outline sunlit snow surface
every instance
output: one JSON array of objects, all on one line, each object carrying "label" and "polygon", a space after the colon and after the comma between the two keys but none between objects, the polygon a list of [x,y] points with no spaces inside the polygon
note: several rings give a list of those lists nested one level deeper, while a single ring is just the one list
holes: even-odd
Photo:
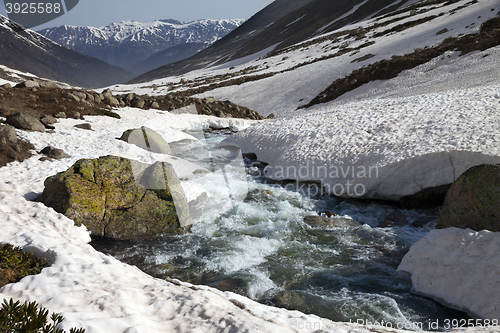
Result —
[{"label": "sunlit snow surface", "polygon": [[[354,70],[393,56],[409,54],[416,49],[439,45],[444,39],[478,32],[483,22],[496,16],[500,10],[500,5],[497,0],[484,0],[473,3],[468,0],[463,0],[450,4],[429,5],[430,10],[413,16],[408,12],[379,20],[375,18],[344,27],[335,32],[360,28],[367,28],[369,32],[360,39],[345,35],[340,38],[303,46],[299,43],[297,48],[269,57],[262,57],[261,53],[247,56],[247,59],[261,58],[242,64],[238,64],[238,59],[234,60],[234,67],[222,66],[213,68],[207,63],[207,68],[190,72],[181,76],[158,79],[151,82],[128,85],[119,85],[111,87],[116,92],[138,92],[143,94],[160,95],[173,91],[186,89],[186,87],[169,88],[168,83],[179,83],[182,78],[196,81],[218,75],[233,74],[232,79],[248,76],[272,73],[277,73],[271,77],[238,85],[223,87],[208,91],[197,96],[204,97],[212,96],[220,100],[229,100],[257,111],[264,115],[272,113],[280,117],[297,115],[296,108],[305,105],[323,91],[335,80],[350,74]],[[432,92],[442,92],[453,89],[462,89],[489,84],[498,84],[500,79],[499,53],[500,47],[495,47],[482,52],[473,52],[461,57],[453,53],[449,53],[417,68],[405,71],[395,78],[384,82],[372,82],[340,97],[339,101],[386,97],[403,97]],[[404,23],[437,15],[435,19],[397,33],[386,34],[381,37],[373,36]],[[345,47],[353,49],[362,45],[366,45],[359,51],[353,51],[325,60],[315,62],[312,61],[337,53]],[[401,20],[373,29],[373,25],[389,22],[396,18]],[[355,60],[372,53],[372,58],[359,62]],[[288,71],[293,67],[310,62],[313,63]],[[329,35],[329,33],[310,39],[312,40]],[[439,33],[444,29],[448,30],[444,33]],[[240,73],[250,70],[248,74]]]},{"label": "sunlit snow surface", "polygon": [[226,140],[242,147],[243,153],[256,153],[259,160],[268,163],[266,175],[274,179],[319,180],[323,182],[326,192],[345,197],[362,197],[397,200],[404,196],[412,195],[423,189],[451,183],[470,167],[484,163],[500,163],[500,106],[498,96],[500,84],[486,87],[448,91],[443,93],[419,95],[396,99],[372,99],[343,104],[331,104],[309,109],[307,114],[263,123],[236,134]]},{"label": "sunlit snow surface", "polygon": [[398,270],[412,274],[413,288],[417,293],[438,299],[443,303],[466,311],[475,318],[496,319],[497,324],[500,317],[500,310],[496,301],[500,296],[500,283],[498,279],[500,272],[500,267],[498,263],[498,253],[500,249],[500,233],[483,230],[479,232],[468,229],[449,228],[441,230],[433,230],[424,238],[415,244],[401,262]]}]

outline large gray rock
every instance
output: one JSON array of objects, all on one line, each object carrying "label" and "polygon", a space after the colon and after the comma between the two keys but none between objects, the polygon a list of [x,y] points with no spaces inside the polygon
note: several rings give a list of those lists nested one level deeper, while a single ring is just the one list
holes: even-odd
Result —
[{"label": "large gray rock", "polygon": [[54,117],[47,115],[46,115],[40,120],[45,126],[49,126],[54,124],[58,122],[57,121]]},{"label": "large gray rock", "polygon": [[16,88],[39,88],[40,86],[38,82],[32,80],[29,80],[22,82],[16,85]]},{"label": "large gray rock", "polygon": [[86,100],[91,103],[94,103],[95,102],[95,98],[93,94],[87,92],[85,93],[86,97]]},{"label": "large gray rock", "polygon": [[7,142],[15,144],[17,143],[17,135],[13,126],[8,125],[4,125],[0,124],[0,138],[5,138],[6,144]]},{"label": "large gray rock", "polygon": [[447,192],[438,223],[438,228],[458,227],[459,228],[468,228],[479,231],[484,229],[497,232],[500,231],[500,164],[493,165],[483,164],[469,169],[459,177]]},{"label": "large gray rock", "polygon": [[102,97],[101,99],[109,98],[113,96],[112,93],[112,92],[109,88],[105,90],[102,93]]},{"label": "large gray rock", "polygon": [[94,99],[95,103],[100,103],[103,99],[100,94],[95,93],[94,95]]},{"label": "large gray rock", "polygon": [[135,98],[132,102],[132,106],[138,108],[143,108],[145,105],[145,101],[143,99],[139,98]]},{"label": "large gray rock", "polygon": [[63,95],[62,93],[63,97],[71,101],[81,102],[79,101],[81,101],[80,97],[79,97],[73,93],[72,93],[65,91],[64,90]]},{"label": "large gray rock", "polygon": [[44,192],[37,200],[74,220],[76,225],[85,225],[91,232],[92,237],[97,238],[103,237],[117,239],[127,239],[158,236],[167,233],[178,233],[189,227],[189,210],[186,198],[174,170],[169,164],[159,163],[149,166],[138,162],[115,156],[107,156],[97,159],[81,159],[66,171],[46,179]]},{"label": "large gray rock", "polygon": [[124,100],[127,104],[131,103],[131,101],[135,98],[135,94],[134,93],[130,93],[126,95]]},{"label": "large gray rock", "polygon": [[49,158],[58,159],[69,158],[70,156],[65,153],[64,150],[56,148],[51,146],[48,146],[46,147],[40,151],[40,153],[45,155],[49,157]]},{"label": "large gray rock", "polygon": [[76,128],[87,130],[92,130],[91,124],[87,123],[84,123],[75,125],[73,126]]},{"label": "large gray rock", "polygon": [[83,92],[77,91],[73,91],[72,94],[76,96],[82,101],[86,100],[87,99],[87,95]]},{"label": "large gray rock", "polygon": [[112,107],[119,107],[120,105],[120,103],[115,97],[111,96],[106,96],[104,99],[104,103],[111,106]]},{"label": "large gray rock", "polygon": [[43,81],[39,82],[39,84],[40,87],[49,88],[54,88],[61,87],[58,84],[52,81]]},{"label": "large gray rock", "polygon": [[138,129],[131,129],[124,132],[120,138],[120,140],[133,144],[143,149],[154,153],[167,154],[171,155],[171,150],[169,144],[164,140],[162,136],[153,130],[144,126]]},{"label": "large gray rock", "polygon": [[13,126],[18,129],[36,131],[41,132],[45,132],[45,126],[37,119],[27,114],[23,113],[18,113],[7,116],[6,123]]}]

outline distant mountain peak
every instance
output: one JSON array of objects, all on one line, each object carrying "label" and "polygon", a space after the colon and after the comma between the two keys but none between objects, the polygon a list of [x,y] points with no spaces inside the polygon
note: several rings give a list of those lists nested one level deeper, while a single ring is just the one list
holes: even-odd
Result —
[{"label": "distant mountain peak", "polygon": [[[162,19],[144,23],[130,20],[99,27],[79,26],[63,26],[41,30],[40,33],[55,42],[84,54],[95,57],[114,65],[123,67],[132,71],[137,70],[137,63],[141,62],[158,52],[187,43],[195,43],[206,47],[223,37],[243,23],[243,19],[227,19],[217,20],[205,19],[188,22],[183,22],[171,19]],[[157,66],[165,65],[161,63]]]}]

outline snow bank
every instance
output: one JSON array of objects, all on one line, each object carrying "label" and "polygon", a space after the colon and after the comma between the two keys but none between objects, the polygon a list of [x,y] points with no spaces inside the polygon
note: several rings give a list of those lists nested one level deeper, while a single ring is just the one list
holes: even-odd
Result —
[{"label": "snow bank", "polygon": [[500,163],[500,135],[497,130],[500,123],[500,106],[496,97],[500,89],[499,85],[416,96],[398,99],[370,100],[342,105],[331,104],[311,109],[309,114],[264,123],[238,133],[226,140],[240,146],[243,153],[256,153],[259,160],[269,164],[265,171],[268,177],[276,180],[293,179],[305,181],[321,181],[327,193],[345,197],[357,197],[395,200],[418,192],[423,189],[451,183],[470,167],[484,163]]},{"label": "snow bank", "polygon": [[17,84],[12,81],[10,81],[0,78],[0,85],[3,85],[9,83],[7,84],[11,84],[11,86],[15,86]]},{"label": "snow bank", "polygon": [[433,298],[447,306],[468,312],[473,317],[487,319],[500,319],[500,267],[498,256],[500,249],[500,233],[485,231],[478,232],[468,229],[449,228],[440,230],[433,230],[421,240],[413,245],[399,266],[398,271],[411,274],[414,292]]}]

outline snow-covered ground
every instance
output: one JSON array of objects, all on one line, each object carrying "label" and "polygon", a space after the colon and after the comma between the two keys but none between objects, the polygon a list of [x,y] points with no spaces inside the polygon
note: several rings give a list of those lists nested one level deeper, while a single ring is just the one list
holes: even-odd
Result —
[{"label": "snow-covered ground", "polygon": [[421,240],[412,246],[409,252],[403,259],[398,270],[412,275],[413,288],[415,292],[436,299],[449,306],[469,313],[473,318],[496,319],[496,327],[499,323],[500,309],[496,300],[500,299],[500,266],[498,262],[498,255],[500,248],[500,233],[483,230],[479,232],[454,228],[438,230],[433,230]]},{"label": "snow-covered ground", "polygon": [[90,238],[84,227],[75,227],[72,221],[39,203],[28,201],[42,191],[45,178],[65,169],[81,158],[89,158],[112,154],[148,161],[153,158],[138,148],[115,139],[125,130],[145,125],[164,133],[171,131],[169,142],[187,138],[185,133],[175,131],[206,126],[208,121],[225,122],[225,127],[242,120],[222,120],[203,116],[177,115],[152,110],[147,111],[130,108],[116,111],[123,117],[119,120],[105,117],[86,117],[86,122],[92,123],[93,132],[73,128],[73,124],[83,122],[72,119],[62,119],[56,125],[56,134],[17,131],[19,135],[31,141],[38,150],[49,144],[65,150],[71,158],[52,162],[41,162],[38,155],[26,161],[12,163],[0,169],[0,220],[2,227],[0,242],[14,244],[48,259],[52,265],[44,269],[41,274],[27,277],[17,283],[8,285],[0,289],[0,298],[13,298],[23,300],[36,301],[51,311],[61,313],[66,319],[61,327],[65,329],[76,326],[85,328],[88,333],[105,332],[286,332],[387,332],[387,328],[380,326],[361,327],[353,324],[332,322],[315,316],[266,306],[229,292],[222,292],[206,286],[195,286],[175,280],[168,281],[152,278],[134,267],[120,262],[95,250],[88,244]]},{"label": "snow-covered ground", "polygon": [[[422,25],[406,30],[402,33],[376,38],[367,37],[360,40],[349,39],[343,40],[338,44],[347,43],[352,48],[374,40],[375,43],[362,49],[359,53],[351,52],[344,55],[304,66],[295,70],[275,75],[269,78],[236,86],[224,87],[201,94],[199,98],[211,96],[223,100],[227,99],[255,110],[265,115],[272,113],[276,115],[290,115],[290,111],[308,103],[325,89],[337,78],[343,77],[360,67],[385,59],[389,59],[394,55],[402,55],[411,53],[414,49],[437,45],[447,37],[456,36],[462,33],[472,33],[476,31],[484,20],[495,16],[500,8],[497,1],[481,1],[477,4],[469,7],[454,15],[446,15]],[[321,43],[307,49],[290,52],[268,59],[263,59],[253,65],[265,62],[272,63],[279,63],[282,58],[289,57],[280,65],[272,69],[278,72],[284,66],[289,67],[305,61],[304,57],[308,56],[312,59],[339,51],[335,49],[325,52],[324,47],[332,47],[331,43]],[[496,74],[496,79],[500,78],[500,69],[498,65],[498,59],[492,59],[485,58],[482,65],[490,70],[492,76]],[[462,86],[474,85],[477,80],[483,81],[478,75],[473,82],[469,82],[470,76],[461,77],[457,75],[453,80],[459,80]],[[412,17],[406,21],[415,20],[437,14],[442,8]],[[360,63],[351,61],[368,54],[373,54],[373,57]],[[389,29],[392,25],[374,30],[374,33]],[[449,29],[447,33],[437,35],[435,33],[445,28]],[[462,66],[467,69],[466,60],[455,65]],[[464,26],[474,23],[470,28],[465,29]],[[434,87],[430,85],[427,90],[431,92]],[[355,28],[361,24],[344,28]],[[491,11],[493,7],[497,7],[497,11]],[[398,93],[397,97],[406,96]],[[455,67],[456,71],[463,69]],[[393,25],[401,24],[404,20]],[[405,86],[412,84],[408,82]]]},{"label": "snow-covered ground", "polygon": [[328,104],[309,109],[308,114],[290,118],[285,118],[263,123],[236,134],[226,140],[240,146],[243,153],[256,153],[258,159],[267,163],[266,175],[274,180],[293,179],[323,182],[327,193],[348,197],[362,197],[395,200],[418,192],[423,189],[451,183],[470,167],[484,163],[500,163],[500,137],[498,130],[500,123],[500,85],[496,85],[392,99],[371,99],[343,104]]},{"label": "snow-covered ground", "polygon": [[[338,51],[344,45],[352,48],[371,41],[376,43],[355,52],[311,64],[261,80],[209,91],[202,95],[225,99],[249,107],[266,115],[272,112],[285,118],[260,124],[241,132],[229,139],[269,164],[269,176],[278,179],[289,178],[319,180],[330,187],[330,192],[352,197],[361,192],[367,197],[394,199],[417,192],[424,188],[451,183],[470,166],[483,163],[500,163],[500,98],[499,47],[459,57],[451,52],[426,64],[404,72],[392,80],[371,83],[343,96],[337,101],[300,111],[294,110],[315,97],[335,80],[364,65],[413,51],[417,47],[437,45],[445,38],[478,31],[481,23],[497,14],[500,9],[498,0],[481,0],[450,15],[450,10],[470,2],[463,0],[442,8],[438,6],[426,13],[406,18],[402,15],[401,21],[374,30],[360,40],[348,37],[302,47],[273,57],[257,59],[233,68],[205,69],[183,75],[190,80],[237,72],[256,66],[249,75],[279,72]],[[67,317],[64,327],[83,326],[90,332],[236,332],[242,331],[295,332],[362,332],[367,330],[344,324],[338,324],[296,312],[267,307],[234,294],[178,282],[173,283],[152,278],[131,267],[95,251],[88,244],[89,238],[84,229],[73,227],[71,221],[40,204],[29,201],[42,191],[44,178],[69,168],[77,159],[112,154],[150,162],[156,157],[115,139],[126,129],[147,126],[160,132],[169,141],[192,139],[181,130],[210,126],[229,127],[240,130],[250,125],[241,121],[185,115],[179,116],[152,110],[147,111],[128,108],[120,112],[122,119],[87,117],[95,132],[74,129],[75,120],[67,119],[56,125],[56,134],[21,132],[21,136],[32,142],[38,150],[49,144],[65,150],[72,158],[53,162],[39,162],[37,156],[22,163],[13,163],[0,169],[0,220],[2,224],[1,242],[10,242],[46,255],[54,264],[37,275],[0,289],[0,296],[39,301],[42,305]],[[113,86],[113,91],[155,95],[169,93],[168,83],[179,83],[182,77],[170,77],[143,84]],[[487,306],[474,307],[476,298],[466,294],[457,303],[448,297],[457,291],[449,283],[441,294],[421,284],[416,290],[481,315]],[[475,257],[444,256],[449,253],[438,247],[433,251],[418,246],[421,256],[435,257],[450,265],[476,263]],[[372,35],[404,22],[442,13],[446,14],[422,25],[380,38]],[[411,272],[423,271],[419,281],[427,281],[435,274],[408,259],[399,269]],[[460,278],[465,269],[459,272],[439,270],[448,280],[453,275]],[[489,251],[495,248],[497,241],[493,235],[484,247]],[[360,63],[351,61],[368,54],[375,56]],[[376,23],[371,20],[345,28],[350,29]],[[490,290],[489,282],[484,282],[476,292]],[[456,233],[448,235],[455,240],[465,236]],[[469,234],[486,240],[486,234]],[[490,293],[486,301],[496,305]],[[479,274],[487,275],[483,265]],[[446,27],[447,33],[435,34]],[[376,327],[370,331],[382,331]]]}]

